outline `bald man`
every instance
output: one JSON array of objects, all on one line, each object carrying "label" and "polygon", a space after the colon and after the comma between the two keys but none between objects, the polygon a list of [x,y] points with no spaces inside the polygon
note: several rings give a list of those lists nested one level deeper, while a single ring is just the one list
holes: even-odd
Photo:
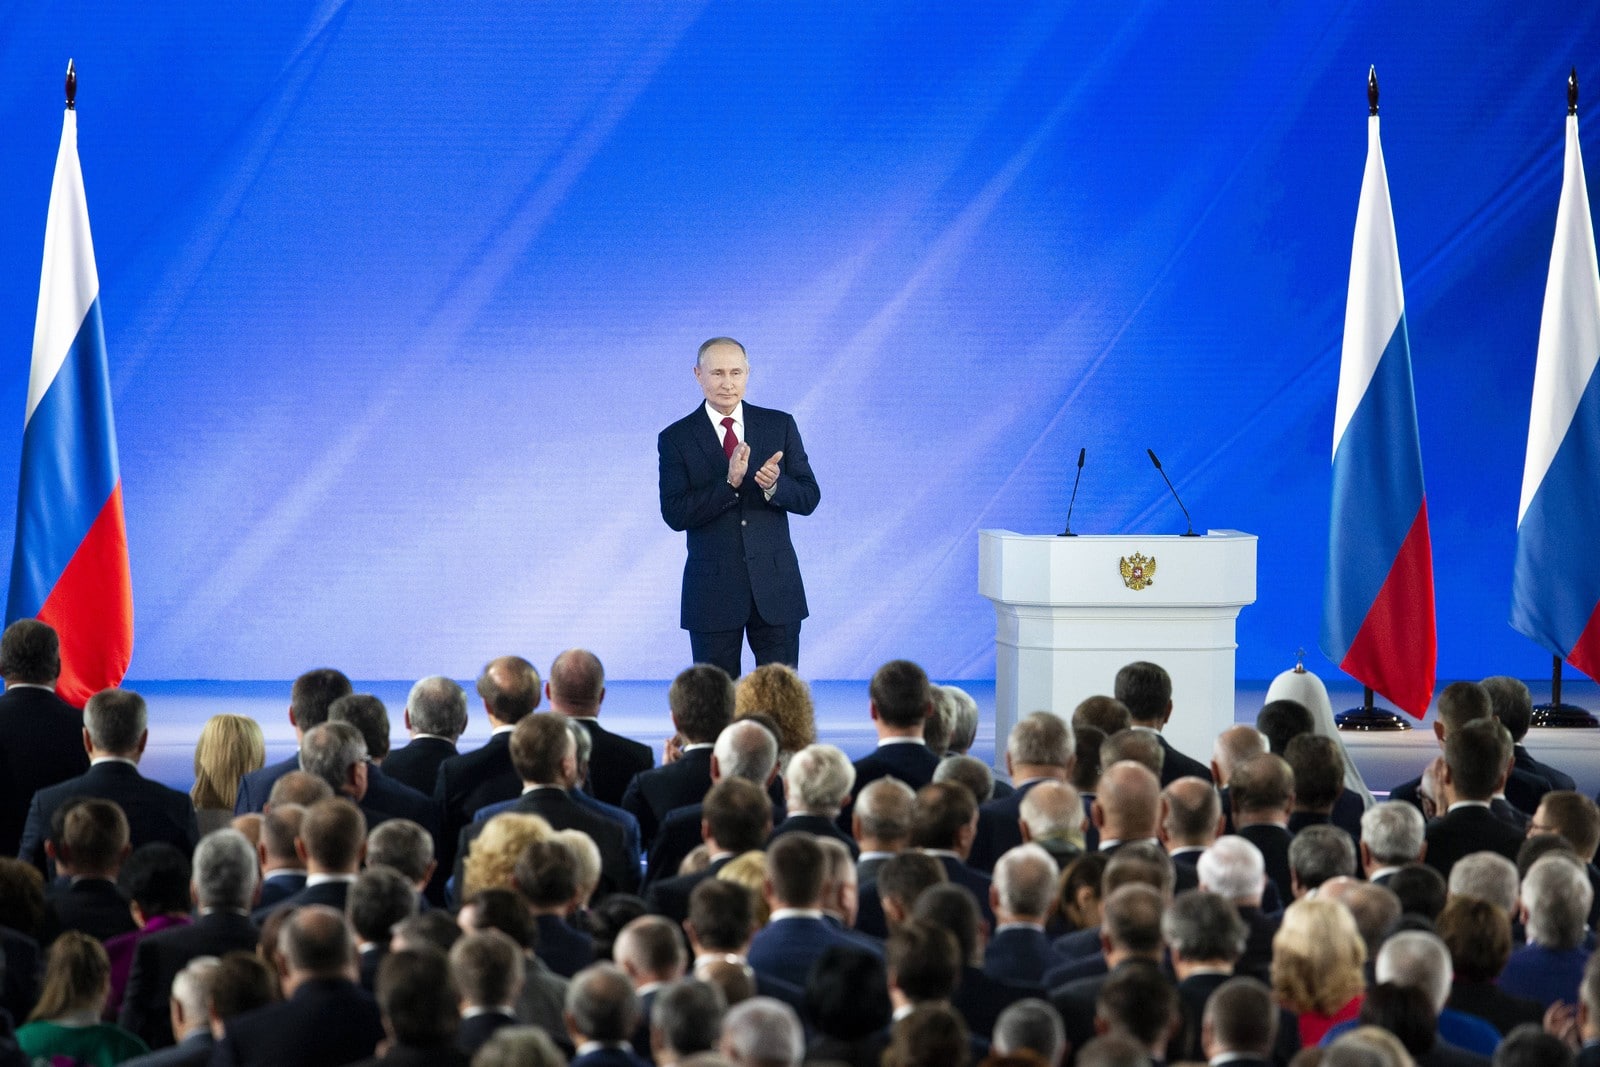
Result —
[{"label": "bald man", "polygon": [[598,719],[606,691],[603,665],[595,654],[585,649],[569,649],[559,654],[552,663],[543,691],[551,709],[584,726],[592,739],[588,772],[582,791],[609,805],[620,806],[622,796],[635,775],[654,766],[653,751],[649,746],[606,729]]}]

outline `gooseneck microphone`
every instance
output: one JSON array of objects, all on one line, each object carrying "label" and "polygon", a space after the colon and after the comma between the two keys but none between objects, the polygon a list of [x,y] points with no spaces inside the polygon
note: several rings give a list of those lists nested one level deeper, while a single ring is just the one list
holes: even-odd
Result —
[{"label": "gooseneck microphone", "polygon": [[1075,498],[1085,460],[1086,448],[1081,448],[1077,463],[1077,472],[1071,497],[1065,529],[1057,536],[1078,536],[1070,530],[1070,521],[1073,508],[1075,504]]},{"label": "gooseneck microphone", "polygon": [[1175,500],[1184,514],[1189,528],[1182,536],[1189,537],[1200,536],[1192,529],[1192,521],[1177,492],[1152,449],[1147,448],[1147,453],[1156,469],[1160,472]]}]

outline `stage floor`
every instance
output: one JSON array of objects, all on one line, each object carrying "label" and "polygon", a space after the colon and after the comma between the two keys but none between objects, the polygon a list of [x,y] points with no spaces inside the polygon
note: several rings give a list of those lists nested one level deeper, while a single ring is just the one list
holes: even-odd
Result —
[{"label": "stage floor", "polygon": [[[146,774],[186,791],[193,781],[193,748],[202,725],[213,714],[234,713],[256,718],[266,735],[269,763],[287,757],[294,749],[294,734],[287,717],[289,681],[128,681],[127,686],[144,694],[150,707],[150,740],[142,766]],[[1370,787],[1379,793],[1417,774],[1438,749],[1429,728],[1432,713],[1417,729],[1401,733],[1342,735]],[[875,737],[868,714],[867,681],[822,681],[811,683],[819,737],[857,758],[873,748]],[[610,681],[601,715],[609,728],[653,745],[657,752],[672,731],[666,701],[667,681]],[[1592,796],[1600,787],[1600,730],[1532,730],[1527,742],[1536,755],[1572,774],[1581,789]],[[975,698],[982,713],[973,755],[994,762],[993,680],[957,682]],[[410,681],[364,681],[356,683],[357,691],[377,694],[390,710],[392,739],[396,748],[406,742],[402,713]],[[1236,688],[1235,721],[1253,722],[1269,683],[1241,681]],[[463,750],[477,747],[489,734],[481,705],[467,680],[470,714]],[[1562,689],[1565,701],[1600,710],[1600,687],[1591,682],[1568,680]],[[1360,704],[1361,690],[1353,685],[1333,685],[1329,690],[1335,710]],[[1549,686],[1530,684],[1536,703],[1550,700]],[[1194,758],[1207,759],[1210,753],[1193,752]]]}]

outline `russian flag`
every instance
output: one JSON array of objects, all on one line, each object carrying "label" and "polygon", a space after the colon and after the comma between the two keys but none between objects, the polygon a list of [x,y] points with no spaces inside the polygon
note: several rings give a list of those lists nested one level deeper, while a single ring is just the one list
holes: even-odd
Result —
[{"label": "russian flag", "polygon": [[1574,103],[1567,119],[1564,176],[1542,315],[1518,523],[1510,625],[1591,677],[1600,679],[1600,562],[1589,548],[1600,525],[1600,384],[1595,373],[1600,354],[1600,281]]},{"label": "russian flag", "polygon": [[1396,239],[1376,113],[1369,118],[1369,146],[1355,228],[1333,439],[1331,524],[1321,648],[1341,669],[1418,719],[1425,715],[1435,684],[1436,640],[1431,550],[1414,392]]},{"label": "russian flag", "polygon": [[16,536],[6,621],[34,616],[54,627],[60,636],[62,671],[56,688],[63,699],[80,706],[97,690],[119,684],[125,675],[133,644],[133,607],[126,534],[96,267],[77,147],[76,113],[68,103],[46,221],[46,234],[23,439]]}]

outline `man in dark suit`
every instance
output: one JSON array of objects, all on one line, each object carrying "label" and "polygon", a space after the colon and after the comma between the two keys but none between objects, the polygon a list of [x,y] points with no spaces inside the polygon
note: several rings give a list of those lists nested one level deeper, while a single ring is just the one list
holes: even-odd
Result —
[{"label": "man in dark suit", "polygon": [[79,710],[57,696],[54,687],[60,672],[59,639],[54,629],[35,619],[20,619],[8,626],[0,637],[0,675],[5,681],[5,692],[0,697],[0,856],[17,856],[29,803],[37,791],[83,774],[90,766],[81,739],[83,719]]},{"label": "man in dark suit", "polygon": [[455,1046],[461,1011],[450,978],[450,966],[444,955],[431,947],[423,949],[402,949],[386,955],[376,975],[376,995],[387,1040],[382,1054],[361,1062],[357,1067],[468,1067],[470,1059]]},{"label": "man in dark suit", "polygon": [[1387,801],[1374,805],[1362,818],[1363,836],[1357,848],[1363,875],[1368,881],[1378,885],[1386,884],[1396,871],[1407,864],[1423,862],[1426,848],[1425,837],[1425,822],[1417,808],[1402,801]]},{"label": "man in dark suit", "polygon": [[516,862],[514,873],[515,883],[535,918],[537,930],[536,955],[557,975],[570,978],[595,960],[593,937],[570,923],[577,906],[577,860],[568,846],[557,840],[531,842]]},{"label": "man in dark suit", "polygon": [[221,957],[235,950],[254,950],[258,934],[248,912],[257,886],[256,856],[248,840],[235,830],[227,829],[207,834],[194,853],[191,891],[199,915],[192,924],[166,929],[140,940],[135,950],[118,1022],[157,1050],[174,1041],[167,1005],[174,978],[192,961],[201,956]]},{"label": "man in dark suit", "polygon": [[764,891],[771,913],[768,924],[756,933],[750,944],[748,961],[758,974],[764,974],[803,989],[812,964],[827,946],[841,944],[879,955],[880,951],[871,940],[826,921],[821,906],[828,865],[823,850],[807,835],[787,835],[773,844],[767,855],[767,875]]},{"label": "man in dark suit", "polygon": [[1079,1048],[1095,1036],[1096,999],[1111,975],[1129,967],[1160,965],[1162,949],[1161,918],[1165,902],[1158,891],[1145,884],[1122,885],[1105,898],[1101,936],[1107,972],[1074,980],[1052,990],[1048,998],[1063,1019],[1072,1048]]},{"label": "man in dark suit", "polygon": [[1276,755],[1264,754],[1244,761],[1236,768],[1229,786],[1236,833],[1257,847],[1263,858],[1266,873],[1273,883],[1282,902],[1294,900],[1292,878],[1288,855],[1291,835],[1287,827],[1293,806],[1293,776],[1288,764]]},{"label": "man in dark suit", "polygon": [[465,693],[456,682],[443,676],[435,675],[420,680],[410,689],[404,713],[404,724],[411,738],[407,745],[391,752],[382,762],[385,775],[431,798],[438,776],[438,767],[444,760],[458,755],[457,742],[467,726],[468,716]]},{"label": "man in dark suit", "polygon": [[[302,740],[300,762],[306,773],[323,781],[338,794],[358,804],[370,827],[394,818],[407,818],[436,834],[439,822],[436,808],[430,798],[383,776],[381,768],[368,761],[368,744],[360,729],[349,721],[329,721],[307,731]],[[358,695],[347,699],[363,699]]]},{"label": "man in dark suit", "polygon": [[701,344],[694,372],[706,401],[658,436],[660,507],[663,519],[673,531],[687,531],[688,553],[682,587],[680,626],[689,631],[694,662],[718,665],[734,679],[741,674],[741,649],[747,634],[757,667],[773,661],[798,666],[799,633],[808,610],[798,562],[789,534],[788,514],[810,515],[821,497],[794,420],[788,413],[742,403],[750,367],[741,343],[721,336]]},{"label": "man in dark suit", "polygon": [[[629,864],[624,831],[620,825],[575,802],[569,794],[577,775],[576,743],[570,719],[556,713],[536,713],[524,717],[513,730],[508,750],[523,789],[521,796],[507,811],[542,816],[555,830],[578,830],[588,835],[597,846],[601,860],[600,895],[634,891],[638,884],[638,868]],[[457,849],[457,885],[462,885],[462,866],[471,846],[488,823],[474,822],[462,830]]]},{"label": "man in dark suit", "polygon": [[876,879],[879,869],[891,858],[906,848],[909,838],[911,815],[915,802],[915,792],[899,779],[885,778],[858,790],[850,814],[850,834],[859,846],[857,874],[859,883],[864,885]]},{"label": "man in dark suit", "polygon": [[1162,791],[1162,818],[1159,829],[1160,842],[1173,862],[1175,870],[1193,871],[1201,854],[1222,834],[1224,823],[1217,790],[1204,780],[1190,777],[1176,780]]},{"label": "man in dark suit", "polygon": [[1054,860],[1038,845],[1020,845],[1001,856],[995,866],[991,894],[991,904],[996,923],[985,950],[983,969],[990,976],[1008,982],[1030,985],[1041,983],[1047,970],[1058,962],[1053,957],[1045,924],[1052,909],[1057,870]]},{"label": "man in dark suit", "polygon": [[1114,685],[1115,698],[1128,708],[1133,728],[1152,731],[1156,734],[1165,753],[1160,779],[1163,786],[1181,777],[1195,776],[1210,781],[1210,771],[1208,766],[1174,749],[1160,733],[1172,714],[1171,679],[1166,670],[1154,663],[1139,661],[1124,666],[1117,674]]},{"label": "man in dark suit", "polygon": [[847,755],[834,745],[813,744],[794,754],[790,760],[784,780],[786,817],[774,828],[770,841],[789,833],[799,832],[838,840],[848,849],[853,860],[859,856],[859,849],[854,839],[839,829],[837,820],[854,783],[854,769]]},{"label": "man in dark suit", "polygon": [[307,877],[304,861],[296,850],[295,845],[306,809],[296,804],[273,805],[273,810],[263,815],[258,853],[261,873],[261,886],[257,906],[269,907],[303,888]]},{"label": "man in dark suit", "polygon": [[949,931],[955,936],[961,956],[956,988],[951,999],[953,1006],[967,1022],[972,1031],[981,1036],[990,1035],[1001,1013],[1014,1002],[1044,993],[1039,983],[996,977],[979,966],[985,957],[984,932],[979,919],[976,902],[965,888],[949,883],[932,887],[918,897],[913,908],[913,918]]},{"label": "man in dark suit", "polygon": [[732,722],[736,693],[731,678],[719,667],[702,663],[681,671],[669,688],[668,701],[678,744],[669,743],[669,759],[662,766],[638,773],[628,786],[619,805],[638,819],[644,846],[650,848],[661,823],[672,809],[700,802],[711,787],[710,768],[713,746],[721,731]]},{"label": "man in dark suit", "polygon": [[[389,818],[406,818],[437,835],[440,826],[438,809],[430,793],[414,789],[387,775],[381,766],[389,754],[389,718],[387,709],[379,697],[369,694],[352,694],[334,701],[329,710],[329,723],[346,723],[359,731],[366,746],[365,788],[358,800],[373,827]],[[306,740],[302,738],[301,766],[306,767]],[[330,780],[330,785],[339,790],[339,785]]]},{"label": "man in dark suit", "polygon": [[1281,1009],[1274,1002],[1270,989],[1263,982],[1240,976],[1221,983],[1205,1003],[1200,1030],[1202,1054],[1208,1063],[1227,1063],[1236,1067],[1270,1067],[1274,1048],[1281,1047],[1282,1035]]},{"label": "man in dark suit", "polygon": [[[977,809],[970,791],[956,782],[930,783],[917,792],[912,814],[910,846],[936,860],[944,869],[948,881],[965,887],[978,903],[984,919],[993,929],[994,917],[990,904],[991,881],[988,876],[971,868],[966,862],[977,827]],[[860,887],[857,929],[874,937],[887,936],[888,918],[877,882]]]},{"label": "man in dark suit", "polygon": [[518,1025],[515,1009],[524,979],[524,968],[521,950],[512,938],[499,930],[491,928],[465,934],[452,947],[449,954],[451,973],[461,998],[463,1018],[456,1036],[456,1048],[470,1057],[500,1028]]},{"label": "man in dark suit", "polygon": [[[1495,720],[1491,698],[1487,690],[1478,683],[1462,681],[1449,684],[1437,697],[1433,732],[1441,748],[1445,746],[1451,733],[1470,722],[1487,719]],[[1507,778],[1490,802],[1496,816],[1512,824],[1520,831],[1526,828],[1527,818],[1537,806],[1537,802],[1550,788],[1550,783],[1541,776],[1511,764]],[[1424,777],[1420,776],[1394,787],[1390,793],[1390,800],[1403,800],[1418,806],[1429,819],[1443,813],[1443,805],[1423,787]]]},{"label": "man in dark suit", "polygon": [[[697,977],[701,977],[702,969],[716,964],[727,963],[748,967],[747,953],[756,925],[752,894],[733,882],[713,878],[701,882],[690,895],[689,914],[682,924],[693,957],[692,962]],[[753,971],[757,995],[778,999],[803,1011],[804,989],[770,976]]]},{"label": "man in dark suit", "polygon": [[284,907],[320,904],[334,908],[343,914],[347,901],[349,887],[358,876],[367,830],[365,818],[359,808],[347,798],[337,797],[321,801],[311,807],[304,816],[296,846],[306,865],[308,876],[304,888],[271,906],[258,908],[252,917],[260,922],[269,912]]},{"label": "man in dark suit", "polygon": [[649,746],[607,730],[598,719],[606,691],[603,666],[595,654],[583,649],[570,649],[559,654],[552,663],[544,691],[552,711],[566,715],[588,732],[591,741],[590,772],[584,784],[585,791],[606,804],[618,806],[634,776],[654,766],[654,755]]},{"label": "man in dark suit", "polygon": [[51,835],[44,847],[60,878],[47,885],[45,899],[57,924],[55,932],[74,930],[103,941],[137,929],[127,901],[117,886],[119,873],[130,852],[127,821],[115,802],[82,796],[68,801],[55,811]]},{"label": "man in dark suit", "polygon": [[[1216,893],[1196,890],[1178,894],[1163,916],[1162,928],[1174,973],[1178,980],[1177,991],[1184,1024],[1170,1047],[1173,1060],[1204,1060],[1204,1014],[1209,999],[1222,986],[1231,981],[1248,936],[1246,925],[1230,901]],[[1275,1050],[1285,1063],[1298,1049],[1293,1016],[1286,1016],[1274,1027],[1272,1018],[1259,1020],[1257,1024],[1275,1031],[1290,1043],[1267,1046],[1269,1055]],[[1281,1009],[1269,1004],[1268,1013],[1276,1019]]]},{"label": "man in dark suit", "polygon": [[333,701],[354,691],[350,682],[342,672],[328,667],[309,671],[299,676],[292,685],[288,716],[295,733],[296,751],[286,759],[245,775],[241,779],[236,797],[235,814],[243,814],[263,811],[276,780],[299,768],[299,744],[305,732],[327,721],[328,710]]},{"label": "man in dark suit", "polygon": [[336,1067],[370,1057],[385,1034],[376,1000],[357,985],[354,940],[342,913],[321,905],[307,905],[285,921],[280,937],[288,973],[283,983],[286,1000],[229,1019],[211,1062],[219,1067],[273,1067],[291,1063],[307,1067]]},{"label": "man in dark suit", "polygon": [[713,877],[727,862],[743,852],[761,849],[772,829],[772,804],[766,793],[752,782],[741,778],[728,778],[716,784],[706,796],[702,814],[702,834],[711,854],[711,863],[704,871],[656,881],[647,888],[645,898],[652,911],[680,922],[687,916],[691,892],[703,881]]},{"label": "man in dark suit", "polygon": [[[773,797],[772,786],[777,785],[778,749],[776,737],[759,722],[743,719],[730,724],[719,735],[712,750],[710,777],[714,783],[733,777],[741,778],[767,790],[769,798]],[[661,821],[649,854],[647,884],[677,875],[682,862],[703,840],[701,829],[703,806],[696,802],[673,810]],[[785,818],[781,790],[774,802],[774,823]]]},{"label": "man in dark suit", "polygon": [[211,988],[220,967],[218,959],[207,957],[194,959],[181,969],[170,984],[171,991],[169,1015],[178,1032],[176,1044],[169,1043],[170,1047],[156,1047],[154,1052],[123,1062],[134,1067],[203,1067],[210,1062],[214,1049],[214,1041],[210,1026]]},{"label": "man in dark suit", "polygon": [[1444,813],[1427,826],[1425,838],[1428,847],[1423,861],[1437,870],[1447,881],[1454,862],[1469,853],[1485,850],[1497,852],[1514,862],[1524,838],[1512,826],[1494,816],[1489,809],[1490,799],[1503,787],[1511,760],[1510,734],[1492,717],[1474,720],[1450,731],[1445,740],[1445,755],[1436,770]]},{"label": "man in dark suit", "polygon": [[1246,839],[1236,835],[1228,835],[1221,838],[1203,853],[1196,867],[1200,888],[1229,900],[1245,927],[1246,935],[1242,952],[1234,963],[1234,973],[1267,981],[1270,976],[1273,938],[1280,924],[1281,916],[1265,914],[1261,906],[1264,886],[1269,885],[1260,851]]},{"label": "man in dark suit", "polygon": [[649,1067],[649,1063],[633,1051],[629,1041],[639,1024],[640,1012],[638,998],[630,982],[621,969],[610,963],[599,963],[587,968],[573,978],[567,993],[565,1020],[568,1036],[577,1050],[570,1067]]},{"label": "man in dark suit", "polygon": [[629,922],[618,934],[613,944],[612,958],[622,969],[634,987],[639,1003],[639,1022],[632,1035],[631,1042],[636,1053],[647,1060],[651,1058],[651,1035],[652,1009],[658,991],[683,977],[688,963],[684,946],[683,932],[679,925],[661,916],[643,915]]},{"label": "man in dark suit", "polygon": [[894,660],[881,666],[875,673],[869,687],[869,712],[878,737],[876,750],[855,762],[857,794],[870,783],[882,777],[896,777],[914,790],[930,783],[941,759],[927,747],[924,738],[925,723],[933,708],[931,687],[926,674],[920,666],[907,660]]},{"label": "man in dark suit", "polygon": [[1021,805],[1029,790],[1043,781],[1068,782],[1074,762],[1075,742],[1071,727],[1056,714],[1041,711],[1032,713],[1018,721],[1007,738],[1005,758],[1007,773],[1016,786],[1010,795],[994,799],[980,805],[978,833],[968,863],[978,871],[991,871],[1000,856],[1023,842],[1020,820]]},{"label": "man in dark suit", "polygon": [[1514,766],[1545,779],[1553,790],[1575,790],[1575,783],[1571,776],[1551,765],[1534,758],[1522,743],[1531,725],[1532,713],[1532,698],[1527,686],[1519,679],[1506,676],[1490,676],[1479,683],[1489,696],[1493,714],[1511,732],[1514,748]]},{"label": "man in dark suit", "polygon": [[192,853],[199,836],[194,808],[189,796],[141,775],[137,767],[148,739],[146,704],[140,695],[130,690],[106,689],[92,696],[85,708],[81,745],[89,754],[91,766],[84,774],[38,791],[31,800],[18,855],[49,875],[43,843],[57,809],[75,797],[95,797],[116,802],[127,818],[131,848],[158,841],[171,844],[187,856]]}]

